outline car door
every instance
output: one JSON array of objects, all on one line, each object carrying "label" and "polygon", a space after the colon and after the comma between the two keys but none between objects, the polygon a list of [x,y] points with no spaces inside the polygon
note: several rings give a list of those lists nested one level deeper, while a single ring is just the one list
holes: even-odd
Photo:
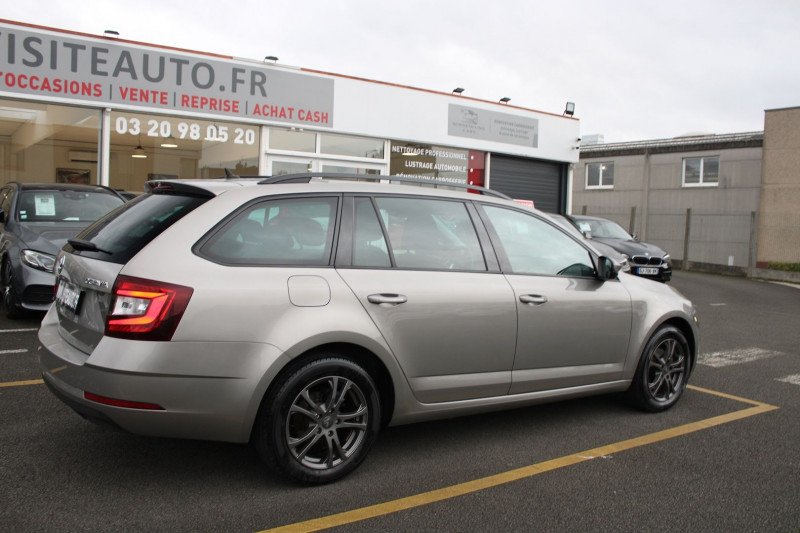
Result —
[{"label": "car door", "polygon": [[403,370],[417,399],[425,403],[451,401],[508,394],[516,339],[516,312],[513,293],[508,283],[496,268],[488,268],[474,223],[465,202],[419,197],[379,197],[352,198],[352,238],[337,256],[338,272],[353,291],[381,332]]},{"label": "car door", "polygon": [[613,381],[620,379],[629,343],[632,313],[629,293],[618,280],[600,281],[595,275],[593,258],[588,250],[560,229],[533,214],[508,207],[483,205],[481,209],[493,238],[499,243],[498,250],[501,265],[514,292],[519,319],[516,355],[514,359],[511,394],[580,386]]}]

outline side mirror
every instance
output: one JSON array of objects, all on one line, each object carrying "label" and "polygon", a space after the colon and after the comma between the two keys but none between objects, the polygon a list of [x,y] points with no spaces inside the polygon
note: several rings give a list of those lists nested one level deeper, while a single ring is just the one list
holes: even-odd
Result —
[{"label": "side mirror", "polygon": [[639,241],[639,237],[636,233],[632,233],[631,236],[634,241]]},{"label": "side mirror", "polygon": [[605,256],[600,256],[597,261],[597,278],[604,281],[618,278],[618,274],[622,267],[622,264],[609,257]]}]

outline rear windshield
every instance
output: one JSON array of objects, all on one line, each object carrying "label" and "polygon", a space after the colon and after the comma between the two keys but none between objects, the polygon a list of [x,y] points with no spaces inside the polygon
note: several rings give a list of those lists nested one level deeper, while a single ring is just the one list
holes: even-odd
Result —
[{"label": "rear windshield", "polygon": [[92,222],[124,203],[122,199],[116,195],[100,191],[54,190],[36,190],[34,191],[23,191],[20,195],[18,210],[18,221],[23,222],[61,222],[65,221],[86,222]]},{"label": "rear windshield", "polygon": [[184,216],[209,199],[208,197],[168,194],[145,194],[128,203],[121,209],[98,221],[79,234],[76,239],[88,241],[97,246],[97,251],[67,245],[66,250],[72,253],[114,263],[123,264],[127,262],[151,241]]}]

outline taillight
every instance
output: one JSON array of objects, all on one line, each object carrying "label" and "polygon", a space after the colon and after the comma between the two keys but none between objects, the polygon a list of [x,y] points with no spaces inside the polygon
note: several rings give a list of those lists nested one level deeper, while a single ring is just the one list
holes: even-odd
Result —
[{"label": "taillight", "polygon": [[112,337],[142,340],[169,341],[174,333],[193,293],[193,288],[122,275],[116,279],[112,292],[113,297],[110,311],[106,319],[105,335]]}]

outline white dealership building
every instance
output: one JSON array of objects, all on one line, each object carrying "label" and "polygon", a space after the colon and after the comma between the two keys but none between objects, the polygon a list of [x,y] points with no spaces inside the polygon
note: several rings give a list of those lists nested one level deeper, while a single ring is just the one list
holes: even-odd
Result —
[{"label": "white dealership building", "polygon": [[107,35],[91,35],[0,20],[0,184],[10,181],[95,183],[126,190],[142,190],[145,181],[161,177],[218,177],[228,169],[239,175],[270,175],[314,171],[404,175],[489,186],[514,198],[535,202],[537,209],[566,213],[570,202],[572,170],[578,161],[579,121],[561,110],[551,113],[517,107],[506,101],[487,101],[467,97],[457,90],[441,92],[281,65],[274,57],[258,61],[134,42]]}]

